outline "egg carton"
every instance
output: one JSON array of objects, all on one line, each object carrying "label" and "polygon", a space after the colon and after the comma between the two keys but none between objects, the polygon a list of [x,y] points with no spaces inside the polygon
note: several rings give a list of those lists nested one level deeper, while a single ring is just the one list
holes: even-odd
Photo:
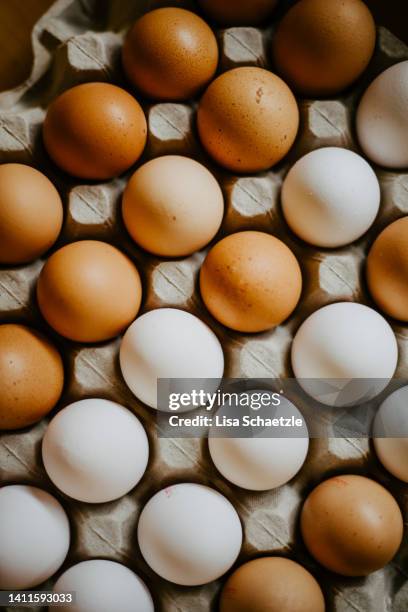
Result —
[{"label": "egg carton", "polygon": [[[104,183],[78,181],[64,174],[48,160],[41,141],[41,126],[49,101],[68,87],[87,81],[111,81],[128,89],[120,64],[120,50],[126,29],[145,9],[170,4],[194,9],[194,2],[124,2],[120,0],[58,0],[36,25],[33,32],[34,61],[31,74],[21,86],[0,95],[0,162],[20,162],[33,165],[47,174],[61,192],[65,210],[64,228],[52,251],[71,241],[89,238],[104,240],[117,246],[133,259],[142,275],[144,288],[142,312],[166,306],[184,309],[200,317],[216,332],[224,347],[227,377],[268,378],[291,377],[289,354],[293,334],[306,317],[321,306],[338,301],[355,301],[374,306],[364,283],[364,261],[372,241],[387,224],[408,213],[408,174],[374,167],[382,188],[381,213],[368,233],[350,246],[323,251],[306,245],[289,232],[280,210],[279,197],[281,181],[292,164],[305,153],[322,146],[342,146],[359,152],[353,125],[356,103],[369,82],[385,68],[408,57],[408,48],[380,26],[374,59],[356,86],[342,97],[322,100],[299,100],[301,119],[299,136],[288,156],[269,172],[237,177],[215,166],[200,147],[195,129],[195,104],[142,102],[148,121],[148,145],[139,163],[163,154],[189,155],[206,164],[219,180],[225,197],[225,218],[216,239],[238,230],[255,229],[278,235],[295,253],[301,265],[304,282],[301,302],[287,322],[271,331],[254,335],[231,332],[218,324],[203,307],[196,280],[207,249],[183,259],[160,259],[143,252],[128,238],[120,214],[120,197],[130,173]],[[54,412],[73,401],[87,397],[105,397],[127,406],[141,418],[150,439],[150,457],[147,473],[134,491],[115,502],[95,505],[73,501],[59,493],[49,480],[42,465],[40,447],[48,419],[22,431],[0,435],[0,483],[22,482],[44,487],[61,500],[69,515],[72,529],[72,545],[60,573],[78,561],[99,557],[120,561],[139,574],[151,590],[158,612],[215,612],[223,579],[201,587],[179,587],[160,578],[145,564],[137,545],[136,530],[139,514],[147,500],[162,487],[187,480],[217,488],[235,505],[244,526],[244,544],[235,566],[259,555],[282,554],[300,562],[316,576],[325,592],[328,612],[402,612],[408,610],[408,545],[406,541],[391,564],[365,578],[342,578],[324,570],[307,553],[298,531],[298,512],[308,492],[323,479],[337,473],[348,472],[369,475],[386,486],[398,499],[406,524],[408,517],[408,488],[385,472],[366,439],[346,438],[312,439],[305,466],[289,484],[268,492],[255,493],[239,489],[222,478],[211,462],[206,440],[157,438],[154,411],[141,404],[124,385],[118,362],[119,339],[98,345],[79,345],[57,336],[42,319],[35,298],[35,285],[45,258],[25,266],[0,268],[0,322],[22,322],[44,331],[57,344],[65,361],[66,381],[63,396]],[[274,25],[267,29],[231,28],[216,31],[220,47],[220,72],[243,64],[272,68],[268,52]],[[408,378],[408,327],[390,320],[399,344],[399,362],[396,376]]]}]

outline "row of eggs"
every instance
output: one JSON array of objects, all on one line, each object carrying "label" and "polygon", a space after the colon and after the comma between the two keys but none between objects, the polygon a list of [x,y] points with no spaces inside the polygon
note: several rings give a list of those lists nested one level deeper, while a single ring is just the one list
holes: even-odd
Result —
[{"label": "row of eggs", "polygon": [[[359,303],[339,302],[321,308],[310,315],[298,329],[292,342],[291,361],[295,377],[306,392],[317,401],[330,406],[346,406],[355,405],[376,396],[383,391],[394,374],[398,363],[398,347],[396,337],[389,323],[376,311]],[[123,378],[134,395],[147,406],[157,409],[157,379],[206,379],[221,380],[224,373],[224,355],[222,346],[214,332],[195,315],[173,308],[159,308],[143,314],[128,327],[121,341],[119,359]],[[23,325],[3,324],[0,328],[0,378],[2,389],[0,400],[0,430],[18,429],[35,423],[51,411],[61,396],[64,380],[64,371],[61,356],[51,342],[38,332]],[[338,392],[325,394],[313,382],[326,379],[336,382]],[[367,380],[367,385],[348,385],[351,380]],[[60,311],[64,307],[60,299]]]},{"label": "row of eggs", "polygon": [[[137,530],[138,544],[147,561],[160,576],[182,585],[198,585],[217,579],[231,567],[239,554],[242,542],[242,529],[238,514],[226,498],[211,488],[190,483],[182,483],[160,491],[147,503],[140,517]],[[0,554],[0,588],[26,589],[44,582],[60,568],[69,550],[70,540],[69,520],[62,506],[53,496],[41,489],[26,485],[8,485],[0,490],[0,534],[3,544]],[[118,607],[123,612],[153,612],[154,606],[151,595],[143,581],[125,566],[108,560],[95,559],[82,562],[71,567],[60,576],[54,586],[54,593],[74,593],[76,603],[57,606],[63,610],[74,610],[78,612],[107,612]],[[311,598],[313,612],[325,611],[323,595],[317,582],[303,567],[288,559],[274,557],[256,560],[257,567],[252,569],[251,562],[240,567],[230,578],[225,586],[221,610],[235,612],[238,600],[246,611],[254,595],[265,602],[278,602],[282,595],[275,592],[282,570],[293,589],[294,601],[301,602],[306,590]],[[391,506],[385,518],[395,520],[395,535],[398,539],[398,509]],[[262,576],[271,584],[262,595],[256,594],[257,584]],[[389,505],[388,493],[373,482],[365,478],[361,479],[379,488]],[[252,582],[253,569],[258,573],[258,581]],[[388,548],[389,553],[395,541]]]},{"label": "row of eggs", "polygon": [[[346,88],[358,78],[367,66],[374,51],[376,34],[374,20],[366,5],[360,0],[333,0],[329,4],[322,0],[300,0],[283,18],[278,25],[272,47],[273,60],[278,71],[292,87],[302,94],[317,96],[334,94]],[[122,55],[123,66],[130,83],[147,97],[174,100],[184,100],[196,95],[205,87],[215,74],[218,60],[217,40],[209,27],[198,16],[184,10],[168,8],[151,12],[139,19],[129,32],[124,45]],[[277,4],[276,0],[248,0],[215,2],[211,0],[200,0],[199,3],[207,17],[222,25],[253,25],[265,22]]]},{"label": "row of eggs", "polygon": [[[281,587],[283,583],[291,587],[291,599],[290,608],[285,608],[287,612],[296,612],[300,609],[304,612],[324,612],[325,607],[323,594],[317,582],[312,575],[296,562],[282,557],[267,557],[254,560],[241,566],[226,583],[220,603],[220,612],[247,612],[253,609],[254,596],[259,607],[273,603],[278,607],[287,600],[286,590]],[[154,612],[154,604],[150,592],[140,577],[123,565],[113,561],[101,559],[93,559],[78,563],[64,572],[57,581],[53,590],[53,598],[58,597],[60,602],[69,601],[69,595],[75,599],[75,603],[51,605],[48,610],[67,612],[109,612],[114,609],[118,609],[122,612]],[[55,500],[42,491],[27,486],[25,491],[14,491],[9,494],[9,503],[13,497],[35,495],[44,503],[55,504]]]},{"label": "row of eggs", "polygon": [[[61,248],[49,258],[40,276],[37,293],[40,309],[47,322],[64,337],[81,342],[93,342],[106,340],[119,334],[135,317],[140,307],[142,290],[138,270],[126,256],[108,244],[96,241],[80,241]],[[200,285],[202,298],[209,311],[219,322],[237,331],[254,332],[267,330],[283,322],[295,308],[301,295],[302,279],[299,264],[290,249],[276,237],[261,232],[247,231],[227,236],[212,247],[201,268]],[[131,178],[123,195],[123,217],[130,234],[141,247],[161,256],[182,256],[202,248],[215,236],[222,222],[224,207],[222,192],[216,180],[205,167],[193,160],[179,156],[162,156],[142,165]],[[374,221],[380,205],[380,190],[376,176],[366,161],[353,152],[341,148],[329,147],[316,150],[303,157],[292,167],[284,181],[282,191],[282,207],[289,226],[306,241],[319,246],[338,246],[359,238]],[[36,257],[49,248],[58,236],[62,222],[62,205],[57,191],[45,176],[31,167],[19,164],[0,165],[0,262],[17,264]],[[407,251],[408,221],[405,216],[390,225],[376,238],[367,259],[367,281],[372,297],[387,315],[403,321],[408,321]],[[180,175],[183,181],[173,180]]]},{"label": "row of eggs", "polygon": [[[223,73],[212,81],[201,98],[197,109],[197,128],[204,150],[220,165],[234,172],[258,172],[274,166],[288,153],[296,137],[299,124],[299,113],[296,99],[287,84],[278,76],[262,68],[243,66]],[[80,178],[104,180],[123,173],[138,160],[145,146],[147,132],[145,116],[139,102],[123,89],[105,83],[87,83],[67,90],[49,106],[43,126],[43,141],[52,160],[65,171]],[[375,28],[371,15],[367,47],[360,57],[352,48],[365,40],[367,29],[361,30],[362,23],[358,19],[353,23],[353,11],[370,14],[367,8],[360,0],[334,1],[326,8],[320,0],[301,0],[286,16],[295,32],[285,32],[284,21],[274,37],[280,71],[296,90],[317,96],[331,94],[348,86],[363,72],[374,50]],[[141,93],[150,98],[162,100],[188,100],[202,90],[214,76],[218,59],[218,48],[214,34],[200,17],[182,9],[166,8],[149,12],[137,21],[127,36],[123,49],[123,64],[130,83]],[[379,75],[368,88],[360,101],[356,121],[358,140],[365,154],[374,162],[392,168],[408,167],[408,153],[406,138],[408,126],[406,112],[408,62],[400,62]],[[316,25],[316,17],[332,12],[329,31],[334,39],[342,27],[341,21],[355,44],[340,48],[331,40],[321,42],[321,47],[312,52],[310,45],[319,47],[318,39],[325,36],[317,30],[315,38],[310,36]],[[305,78],[332,81],[340,78],[342,64],[358,63],[358,71],[345,76],[340,86],[318,86],[302,87],[298,81]],[[313,3],[318,4],[310,19],[294,13]],[[306,33],[295,31],[304,18]]]},{"label": "row of eggs", "polygon": [[[137,540],[140,551],[148,566],[162,578],[181,586],[197,586],[217,580],[229,570],[237,559],[241,549],[243,537],[241,521],[234,507],[227,498],[212,488],[194,483],[180,483],[161,490],[153,495],[141,511],[137,528]],[[320,483],[307,497],[300,512],[300,528],[305,545],[312,556],[327,569],[345,576],[364,576],[379,569],[388,563],[398,551],[403,538],[403,519],[398,504],[389,492],[376,482],[363,476],[349,474],[333,477]],[[70,540],[69,520],[61,505],[54,497],[42,490],[28,485],[5,485],[0,492],[0,533],[2,544],[0,555],[0,586],[4,589],[26,589],[42,583],[52,576],[62,565],[69,550]],[[101,408],[103,413],[109,410],[127,410],[116,404],[111,403]],[[89,469],[99,470],[93,461]],[[104,400],[82,400],[90,403]]]},{"label": "row of eggs", "polygon": [[[203,97],[198,110],[198,128],[203,145],[216,161],[233,171],[252,172],[270,168],[287,153],[296,136],[299,116],[295,99],[288,88],[278,77],[261,68],[243,67],[224,73],[213,82]],[[223,204],[220,188],[209,171],[189,158],[167,157],[150,161],[139,168],[129,182],[123,200],[123,216],[128,230],[136,242],[148,251],[161,256],[183,256],[202,248],[214,237],[222,222]],[[50,157],[62,168],[75,176],[90,179],[105,179],[122,173],[139,159],[146,142],[146,119],[137,101],[123,89],[107,83],[87,83],[70,89],[57,98],[48,109],[43,128],[43,140]],[[376,177],[366,162],[356,154],[340,149],[329,148],[310,153],[297,162],[286,178],[282,192],[283,212],[290,227],[300,238],[315,246],[336,247],[348,244],[363,235],[373,223],[379,208],[379,189]],[[2,191],[0,217],[2,229],[0,259],[1,263],[22,263],[34,258],[49,248],[55,240],[61,227],[62,215],[56,190],[27,169],[5,166],[1,174]],[[383,166],[404,168],[408,165],[406,107],[408,75],[408,62],[401,62],[388,69],[376,78],[363,96],[357,112],[357,132],[361,148],[371,160]],[[36,212],[44,214],[44,228],[24,201],[24,187],[40,199]],[[9,193],[16,184],[21,184],[21,194],[17,208]],[[180,9],[162,9],[147,14],[141,21],[159,13],[165,21],[167,11],[189,13]],[[248,101],[239,99],[248,92],[254,96]],[[174,176],[183,176],[183,186],[174,180]],[[289,121],[281,113],[294,115]]]},{"label": "row of eggs", "polygon": [[[165,257],[187,256],[205,247],[215,236],[220,228],[224,212],[223,194],[214,176],[201,164],[189,158],[175,155],[167,155],[152,160],[139,167],[129,180],[122,198],[122,215],[127,230],[138,245],[154,255]],[[381,195],[377,177],[367,162],[354,152],[338,147],[325,147],[308,153],[295,163],[283,181],[281,197],[283,214],[291,230],[304,241],[316,247],[335,248],[350,244],[364,235],[373,223],[379,210]],[[0,168],[0,199],[1,239],[0,264],[20,264],[28,262],[43,254],[57,240],[62,224],[62,203],[54,187],[45,176],[30,167],[19,164],[2,164]],[[182,182],[174,177],[183,177]]]},{"label": "row of eggs", "polygon": [[[49,423],[43,442],[43,461],[49,477],[64,493],[75,499],[92,503],[100,503],[116,499],[126,494],[140,481],[146,469],[149,453],[146,433],[136,417],[128,410],[104,400],[87,400],[79,401],[61,410]],[[308,448],[307,430],[303,431],[307,438],[271,439],[224,438],[216,436],[216,429],[210,429],[209,451],[214,463],[220,472],[233,484],[249,490],[269,490],[285,484],[295,476],[304,463]],[[396,477],[408,483],[407,458],[407,425],[404,421],[404,402],[407,398],[407,386],[390,395],[383,403],[377,413],[373,431],[377,453],[384,466]],[[283,407],[290,415],[302,417],[293,404],[282,397]]]},{"label": "row of eggs", "polygon": [[[125,224],[132,238],[144,249],[159,256],[186,256],[202,248],[212,240],[221,225],[224,210],[222,192],[216,180],[205,167],[191,159],[178,156],[167,156],[146,162],[132,175],[124,194],[122,207]],[[380,190],[376,176],[366,161],[355,153],[340,148],[328,147],[307,154],[292,167],[284,182],[282,192],[282,209],[289,227],[302,239],[315,246],[332,248],[346,245],[356,240],[366,232],[375,220],[380,204]],[[0,263],[23,263],[37,257],[51,246],[58,236],[62,222],[62,210],[58,195],[47,179],[22,166],[7,164],[1,167],[0,215],[1,225]],[[109,99],[109,105],[117,109],[115,97],[120,89],[112,85],[100,83],[89,83],[72,89],[61,96],[75,96],[75,92],[86,98],[93,109],[100,109],[102,105],[97,96]],[[89,155],[94,163],[99,155],[86,142],[80,143],[77,122],[71,117],[65,126],[64,118],[57,116],[55,122],[60,130],[71,128],[76,149],[72,153],[73,160],[83,169],[88,167],[83,155]],[[382,76],[395,72],[401,89],[408,81],[408,62],[402,62],[387,70]],[[371,125],[368,134],[376,144],[383,147],[390,141],[386,126],[380,125],[378,134]],[[116,154],[121,161],[126,156],[116,142],[107,144],[106,154],[112,164]],[[399,137],[406,143],[406,132],[400,124],[396,111],[390,110],[390,120]],[[111,127],[117,139],[121,132],[106,119],[99,124],[98,133],[105,135]],[[376,93],[375,120],[383,118]],[[84,118],[83,104],[74,100],[73,107]],[[59,136],[56,140],[66,156],[70,150]],[[30,208],[25,199],[29,192],[37,205]],[[43,215],[44,225],[33,215],[34,211]],[[245,150],[252,151],[251,143],[241,142]],[[113,174],[122,172],[135,162],[136,158],[128,164]],[[387,82],[387,89],[395,90],[398,85]],[[129,125],[121,120],[125,133],[129,134]],[[222,152],[229,151],[228,146],[225,142],[221,147]],[[46,117],[44,128],[45,143],[48,122]],[[267,139],[267,127],[263,126],[263,138]],[[408,156],[399,166],[408,166]],[[175,181],[174,176],[182,176],[184,181]],[[359,111],[358,116],[365,116],[363,99],[363,110]],[[135,136],[130,134],[133,151]],[[397,147],[392,143],[391,149],[395,155]],[[236,70],[259,70],[248,68],[241,68]],[[400,100],[403,109],[406,103]],[[136,125],[133,118],[130,125]]]}]

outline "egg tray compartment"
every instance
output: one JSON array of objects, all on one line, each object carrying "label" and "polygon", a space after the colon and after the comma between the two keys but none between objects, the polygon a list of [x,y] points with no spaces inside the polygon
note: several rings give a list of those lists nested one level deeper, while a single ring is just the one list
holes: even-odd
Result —
[{"label": "egg tray compartment", "polygon": [[[322,146],[341,146],[359,151],[352,125],[356,103],[369,82],[385,68],[408,57],[408,48],[380,26],[375,57],[359,83],[339,99],[300,100],[301,126],[295,145],[283,162],[270,171],[250,176],[235,177],[212,164],[199,146],[195,126],[195,105],[172,103],[143,104],[148,120],[148,145],[140,163],[157,155],[176,154],[191,156],[206,164],[219,180],[225,196],[226,210],[222,227],[216,239],[238,230],[253,229],[269,232],[281,238],[296,253],[302,269],[304,284],[300,304],[286,323],[269,332],[249,335],[231,332],[213,320],[203,306],[197,286],[198,272],[206,251],[179,260],[158,259],[136,248],[125,231],[120,212],[120,197],[129,174],[105,183],[79,182],[58,170],[48,159],[41,142],[41,126],[48,103],[65,88],[87,81],[111,81],[128,89],[120,64],[120,49],[126,29],[144,10],[146,3],[100,0],[58,0],[36,25],[33,32],[34,61],[31,74],[23,85],[0,95],[0,162],[26,162],[45,172],[57,186],[64,200],[65,218],[62,233],[53,250],[69,242],[87,238],[106,240],[126,252],[136,263],[142,275],[144,288],[142,311],[167,306],[188,310],[208,323],[222,341],[226,360],[226,377],[271,378],[292,376],[289,360],[290,345],[296,329],[309,314],[324,305],[338,301],[355,301],[374,306],[365,288],[363,269],[368,247],[383,228],[398,217],[408,214],[408,174],[374,168],[381,183],[382,201],[379,216],[367,235],[346,248],[324,251],[303,244],[286,227],[279,205],[280,184],[288,169],[302,154]],[[154,412],[138,402],[123,383],[118,364],[119,339],[99,345],[79,345],[60,338],[44,322],[36,305],[35,286],[44,258],[26,266],[0,268],[0,300],[1,322],[22,322],[44,331],[57,344],[65,360],[66,380],[63,396],[53,414],[64,405],[84,397],[105,397],[130,407],[141,419],[149,435],[150,457],[146,474],[134,491],[114,503],[95,505],[77,502],[61,495],[47,478],[41,460],[41,442],[48,420],[20,432],[0,435],[0,483],[23,482],[41,486],[60,498],[71,520],[72,545],[61,571],[81,560],[99,557],[120,561],[135,570],[148,584],[159,612],[206,612],[217,609],[218,594],[225,579],[200,587],[179,587],[159,578],[143,561],[137,546],[136,527],[141,508],[156,491],[175,482],[191,481],[212,486],[227,496],[238,510],[244,529],[244,543],[236,566],[258,555],[283,554],[300,562],[316,576],[325,591],[328,612],[405,612],[408,608],[408,545],[406,541],[392,564],[364,579],[346,579],[327,572],[308,555],[298,531],[298,512],[308,492],[321,480],[336,473],[353,472],[371,476],[388,487],[398,500],[407,524],[408,512],[408,487],[390,476],[378,462],[367,439],[312,439],[305,466],[289,484],[270,492],[255,493],[239,489],[222,478],[212,464],[205,440],[157,438]],[[220,48],[220,72],[243,64],[271,68],[268,49],[274,26],[269,29],[233,28],[217,31]],[[408,378],[408,328],[390,321],[397,337],[400,354],[396,376]],[[149,8],[170,4],[193,8],[193,2],[147,2]]]}]

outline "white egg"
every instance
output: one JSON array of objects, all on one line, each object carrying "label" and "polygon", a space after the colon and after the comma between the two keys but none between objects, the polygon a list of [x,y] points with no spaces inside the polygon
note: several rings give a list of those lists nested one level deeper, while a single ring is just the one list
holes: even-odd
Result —
[{"label": "white egg", "polygon": [[[209,430],[209,449],[211,457],[218,471],[228,480],[234,484],[245,489],[259,491],[276,488],[286,483],[294,477],[301,468],[306,458],[309,442],[307,428],[305,424],[296,437],[284,437],[286,430],[282,428],[275,432],[276,437],[270,437],[270,431],[267,427],[256,437],[222,437],[215,425]],[[281,402],[279,406],[261,410],[260,415],[264,418],[292,417],[302,419],[302,415],[296,407],[285,398],[281,397]],[[232,417],[236,411],[237,406],[231,405],[221,407],[217,414]],[[255,411],[252,416],[256,416]],[[258,393],[254,391],[249,393]]]},{"label": "white egg", "polygon": [[42,447],[43,462],[48,475],[55,485],[67,495],[80,501],[95,503],[107,502],[118,498],[129,492],[141,479],[146,469],[149,453],[148,439],[142,424],[132,412],[117,403],[101,399],[86,399],[73,403],[62,410],[51,420],[44,437]]},{"label": "white egg", "polygon": [[[205,388],[206,392],[214,392],[218,386],[218,381],[222,378],[224,367],[224,359],[222,347],[214,332],[196,316],[181,310],[170,308],[163,308],[150,311],[137,319],[128,329],[123,338],[120,349],[120,366],[126,384],[138,399],[153,408],[157,408],[157,379],[208,379]],[[188,382],[182,389],[187,392]]]},{"label": "white egg", "polygon": [[374,310],[364,305],[348,302],[342,302],[326,306],[316,311],[305,320],[298,330],[292,343],[291,358],[293,371],[299,383],[309,395],[325,404],[333,406],[343,406],[357,404],[374,397],[384,389],[395,372],[398,359],[398,351],[397,342],[392,329],[386,320]]},{"label": "white egg", "polygon": [[68,518],[60,503],[52,496],[44,490],[32,486],[20,485],[11,485],[0,488],[0,589],[28,589],[40,584],[50,578],[61,566],[68,552],[70,541],[70,530]]},{"label": "white egg", "polygon": [[52,606],[48,609],[59,612],[154,612],[154,605],[149,591],[144,583],[136,574],[126,567],[116,562],[96,559],[78,563],[63,573],[57,581],[54,587],[54,593],[75,592],[75,603],[64,605]]},{"label": "white egg", "polygon": [[403,481],[408,483],[408,386],[405,386],[392,393],[381,405],[375,417],[373,428],[374,446],[379,459],[385,468],[393,475]]},{"label": "white egg", "polygon": [[217,579],[230,569],[240,552],[242,541],[242,528],[237,512],[229,501],[217,491],[201,485],[190,483],[184,483],[168,487],[160,491],[151,498],[142,511],[138,526],[138,541],[141,552],[148,565],[160,576],[176,584],[188,586],[201,585]]},{"label": "white egg", "polygon": [[356,118],[357,135],[362,149],[369,159],[382,166],[389,168],[408,168],[408,61],[403,61],[392,66],[383,72],[373,81],[365,92],[358,107]]},{"label": "white egg", "polygon": [[367,231],[374,221],[378,212],[380,203],[380,188],[376,175],[368,163],[361,157],[350,150],[334,147],[328,147],[315,150],[307,154],[296,162],[285,178],[282,189],[282,205],[285,218],[292,231],[305,241],[311,244],[322,247],[339,247],[350,243],[358,239]]}]

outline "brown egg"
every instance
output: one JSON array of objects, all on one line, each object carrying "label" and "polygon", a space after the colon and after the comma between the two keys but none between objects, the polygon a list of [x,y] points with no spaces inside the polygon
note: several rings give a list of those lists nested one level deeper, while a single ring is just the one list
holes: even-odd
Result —
[{"label": "brown egg", "polygon": [[72,175],[82,178],[104,180],[121,174],[137,161],[144,149],[147,135],[146,120],[142,109],[137,101],[126,91],[111,84],[98,82],[79,85],[68,90],[55,99],[48,109],[43,127],[43,138],[45,146],[52,160],[62,169]]},{"label": "brown egg", "polygon": [[273,41],[274,57],[278,71],[287,82],[297,91],[308,96],[323,96],[335,94],[343,90],[353,83],[365,70],[372,56],[375,46],[376,32],[374,20],[365,3],[360,0],[300,0],[286,14],[279,25]]},{"label": "brown egg", "polygon": [[185,100],[195,96],[213,77],[218,64],[218,48],[216,39],[210,27],[196,14],[180,8],[160,8],[152,11],[139,18],[129,32],[124,43],[122,56],[124,69],[131,83],[147,96],[164,100]]},{"label": "brown egg", "polygon": [[267,169],[277,163],[287,154],[296,137],[299,121],[299,114],[296,100],[288,87],[280,78],[268,71],[257,67],[241,67],[226,72],[213,81],[201,99],[198,110],[198,129],[201,141],[206,150],[218,163],[235,172],[255,172]]},{"label": "brown egg", "polygon": [[64,372],[62,360],[56,348],[40,333],[26,326],[14,324],[2,324],[0,330],[0,430],[23,428],[40,420],[53,408],[60,398],[64,381]]},{"label": "brown egg", "polygon": [[326,607],[323,595],[318,583],[312,575],[298,563],[282,557],[265,557],[253,560],[241,566],[229,577],[222,591],[220,602],[220,612],[324,612]]},{"label": "brown egg", "polygon": [[382,568],[394,557],[401,543],[403,534],[403,520],[398,504],[388,491],[373,480],[357,475],[343,475],[326,480],[314,489],[306,500],[301,513],[301,529],[304,541],[311,554],[323,565],[330,570],[346,576],[363,576]]},{"label": "brown egg", "polygon": [[[168,155],[151,160],[137,169],[131,178],[124,192],[122,204],[123,217],[127,229],[135,241],[146,250],[161,256],[185,256],[203,248],[215,236],[222,222],[224,207],[223,195],[220,187],[213,175],[202,165],[194,160],[181,156]],[[175,180],[175,177],[182,177],[182,180]]]},{"label": "brown egg", "polygon": [[301,294],[302,278],[299,264],[290,249],[278,239],[268,234],[255,231],[245,231],[230,235],[218,242],[209,252],[202,266],[200,274],[200,287],[203,300],[210,313],[222,324],[235,330],[243,332],[257,332],[269,329],[279,324],[289,316],[296,306]]},{"label": "brown egg", "polygon": [[261,23],[271,14],[277,3],[277,0],[199,0],[200,5],[208,16],[208,17],[225,26],[235,25],[239,26],[252,25],[256,25]]},{"label": "brown egg", "polygon": [[85,240],[69,244],[55,252],[47,261],[39,277],[37,288],[37,296],[40,309],[47,322],[61,335],[78,342],[95,342],[107,340],[120,334],[136,316],[140,306],[142,293],[139,273],[133,263],[119,250],[107,243],[89,240]]},{"label": "brown egg", "polygon": [[57,238],[61,229],[63,218],[63,209],[61,200],[57,190],[45,175],[30,166],[19,164],[11,163],[0,165],[0,264],[19,264],[29,262],[37,258],[50,248]]},{"label": "brown egg", "polygon": [[372,246],[367,259],[367,281],[370,292],[379,307],[388,315],[404,322],[408,322],[408,215],[392,223],[381,232]]}]

